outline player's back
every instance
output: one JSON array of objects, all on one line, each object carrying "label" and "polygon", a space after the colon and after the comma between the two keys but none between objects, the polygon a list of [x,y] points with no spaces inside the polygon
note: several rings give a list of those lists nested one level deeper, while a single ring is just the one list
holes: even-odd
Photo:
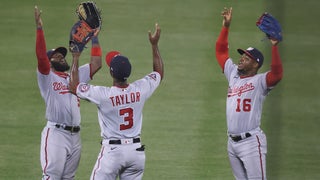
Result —
[{"label": "player's back", "polygon": [[143,78],[131,83],[126,87],[122,87],[112,86],[113,87],[96,86],[83,83],[80,83],[78,87],[77,94],[80,98],[88,100],[98,106],[98,116],[103,138],[110,139],[114,138],[115,139],[131,138],[139,136],[141,132],[142,122],[142,113],[145,102],[153,93],[160,83],[161,78],[159,73],[153,72]]},{"label": "player's back", "polygon": [[100,105],[99,110],[99,115],[100,123],[104,124],[100,124],[103,129],[103,136],[108,139],[114,138],[119,139],[135,137],[140,135],[142,123],[142,112],[143,108],[146,98],[142,96],[145,94],[138,86],[130,85],[128,87],[124,88],[113,86],[110,88],[105,88],[105,101]]}]

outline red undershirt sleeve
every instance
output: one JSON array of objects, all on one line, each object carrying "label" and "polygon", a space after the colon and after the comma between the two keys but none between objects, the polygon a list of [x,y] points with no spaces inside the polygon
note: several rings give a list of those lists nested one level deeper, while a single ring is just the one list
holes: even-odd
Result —
[{"label": "red undershirt sleeve", "polygon": [[282,64],[278,50],[278,47],[276,46],[272,46],[272,54],[271,67],[271,71],[268,72],[266,79],[268,88],[269,87],[275,86],[281,80],[283,76],[283,69]]},{"label": "red undershirt sleeve", "polygon": [[46,46],[45,41],[44,34],[43,30],[38,28],[37,30],[36,37],[36,54],[38,62],[38,69],[41,74],[45,74],[45,75],[49,74],[50,70],[50,65],[49,60],[46,53]]},{"label": "red undershirt sleeve", "polygon": [[228,50],[228,36],[229,28],[223,27],[222,28],[220,34],[216,42],[216,58],[222,70],[224,71],[224,67],[225,63],[229,57]]}]

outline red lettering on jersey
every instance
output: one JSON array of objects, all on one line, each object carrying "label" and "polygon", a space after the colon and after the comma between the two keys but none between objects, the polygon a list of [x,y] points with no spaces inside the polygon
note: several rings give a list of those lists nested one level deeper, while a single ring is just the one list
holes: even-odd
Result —
[{"label": "red lettering on jersey", "polygon": [[65,94],[69,93],[68,85],[64,84],[62,83],[64,82],[55,82],[51,85],[53,85],[53,90],[56,91],[60,91],[59,94]]},{"label": "red lettering on jersey", "polygon": [[247,84],[249,83],[247,83],[242,86],[236,87],[238,86],[231,88],[229,86],[228,93],[228,97],[229,97],[233,96],[238,95],[239,97],[244,93],[255,89],[254,85],[251,83]]},{"label": "red lettering on jersey", "polygon": [[133,93],[130,94],[131,102],[134,103],[136,98],[135,99],[135,94]]},{"label": "red lettering on jersey", "polygon": [[112,103],[112,106],[115,106],[114,99],[113,95],[112,97],[109,97]]},{"label": "red lettering on jersey", "polygon": [[64,84],[61,82],[54,82],[53,85],[53,90],[57,91],[64,90],[68,90],[68,86]]},{"label": "red lettering on jersey", "polygon": [[128,95],[129,94],[125,94],[125,101],[126,99],[125,103],[128,104],[132,102],[132,101],[129,100]]},{"label": "red lettering on jersey", "polygon": [[115,96],[116,104],[116,106],[122,105],[121,104],[119,96]]},{"label": "red lettering on jersey", "polygon": [[132,92],[129,94],[123,94],[115,96],[112,96],[108,98],[111,100],[112,103],[112,106],[117,106],[121,105],[134,103],[136,102],[140,102],[140,92]]},{"label": "red lettering on jersey", "polygon": [[140,102],[140,92],[136,92],[136,102]]},{"label": "red lettering on jersey", "polygon": [[124,104],[124,95],[119,95],[120,101],[121,99],[121,104]]}]

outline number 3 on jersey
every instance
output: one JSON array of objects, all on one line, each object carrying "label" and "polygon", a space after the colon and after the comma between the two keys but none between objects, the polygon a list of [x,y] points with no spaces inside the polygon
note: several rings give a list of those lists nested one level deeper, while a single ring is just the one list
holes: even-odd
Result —
[{"label": "number 3 on jersey", "polygon": [[[239,98],[238,100],[237,98],[237,105],[236,112],[240,112],[242,111],[247,112],[251,111],[251,99],[243,99],[243,100]],[[241,106],[242,103],[242,108]]]},{"label": "number 3 on jersey", "polygon": [[120,124],[120,130],[124,130],[129,129],[133,126],[133,109],[131,108],[127,108],[123,109],[120,109],[119,114],[122,118],[123,116],[123,120],[126,122],[122,124]]}]

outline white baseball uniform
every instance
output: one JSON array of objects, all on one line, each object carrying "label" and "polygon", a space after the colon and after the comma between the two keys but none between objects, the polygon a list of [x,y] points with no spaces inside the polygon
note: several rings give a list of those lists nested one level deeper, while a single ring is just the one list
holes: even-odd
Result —
[{"label": "white baseball uniform", "polygon": [[91,180],[115,180],[118,175],[121,180],[137,180],[142,179],[145,163],[145,156],[144,147],[141,146],[140,139],[142,124],[142,113],[145,102],[153,93],[160,83],[161,77],[158,72],[152,72],[143,78],[134,82],[129,84],[127,88],[122,88],[114,86],[110,87],[95,86],[83,83],[80,83],[77,88],[77,93],[78,97],[85,99],[97,105],[98,109],[98,118],[101,130],[102,142],[102,146],[91,176]]},{"label": "white baseball uniform", "polygon": [[[38,83],[41,95],[45,102],[46,106],[46,114],[47,124],[42,131],[40,157],[43,174],[43,179],[50,177],[50,179],[73,179],[80,160],[81,148],[80,132],[73,132],[69,130],[64,130],[64,126],[75,127],[80,126],[80,103],[78,98],[70,93],[68,89],[69,79],[69,75],[65,73],[55,73],[51,71],[47,76],[37,71],[38,79]],[[90,65],[87,64],[79,68],[80,76],[80,82],[88,82],[90,79]]]},{"label": "white baseball uniform", "polygon": [[[260,124],[263,102],[266,96],[271,89],[267,87],[266,78],[267,73],[259,74],[249,77],[240,77],[238,74],[237,65],[233,63],[231,59],[228,59],[225,64],[224,73],[229,83],[227,98],[227,110],[226,114],[227,118],[228,135],[230,136],[228,142],[228,152],[232,168],[237,179],[261,179],[262,175],[265,179],[267,145],[266,136],[260,128]],[[242,170],[244,165],[247,169],[245,174]],[[239,157],[242,161],[242,164],[238,159]]]},{"label": "white baseball uniform", "polygon": [[227,97],[226,110],[228,133],[228,154],[233,173],[236,179],[266,179],[266,164],[267,142],[266,136],[260,128],[263,103],[269,92],[282,78],[283,69],[277,46],[272,46],[272,51],[271,70],[265,73],[256,74],[251,76],[242,77],[238,75],[238,67],[229,56],[228,33],[230,28],[226,27],[223,27],[216,43],[216,58],[226,77],[229,84]]},{"label": "white baseball uniform", "polygon": [[[38,83],[41,95],[45,102],[46,108],[46,114],[47,124],[42,131],[41,142],[40,156],[43,173],[43,179],[73,179],[77,168],[79,164],[81,149],[81,142],[79,130],[73,129],[65,130],[65,127],[75,127],[79,128],[81,119],[80,114],[80,103],[77,97],[69,92],[68,88],[69,80],[69,75],[66,73],[56,73],[50,70],[49,74],[45,75],[37,71]],[[80,82],[88,82],[90,79],[90,65],[87,64],[80,67]]]}]

